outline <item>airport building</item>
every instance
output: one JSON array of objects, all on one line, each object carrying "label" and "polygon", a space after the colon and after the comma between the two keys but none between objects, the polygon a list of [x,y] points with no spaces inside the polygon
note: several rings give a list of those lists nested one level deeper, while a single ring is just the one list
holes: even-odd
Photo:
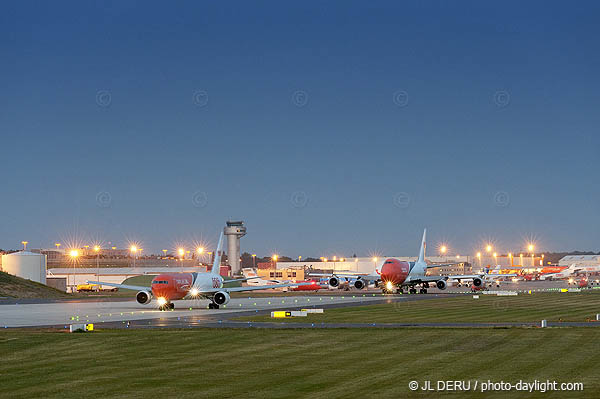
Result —
[{"label": "airport building", "polygon": [[569,255],[560,259],[558,265],[567,267],[572,265],[579,266],[596,266],[600,265],[600,255]]}]

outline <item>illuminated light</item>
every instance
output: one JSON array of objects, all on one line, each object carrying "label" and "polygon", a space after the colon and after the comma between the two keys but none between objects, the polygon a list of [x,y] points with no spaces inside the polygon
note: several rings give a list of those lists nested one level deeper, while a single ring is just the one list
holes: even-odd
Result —
[{"label": "illuminated light", "polygon": [[486,251],[489,252],[491,252],[493,248],[492,247],[492,246],[488,244],[486,247]]},{"label": "illuminated light", "polygon": [[199,290],[195,288],[193,288],[190,290],[190,294],[193,298],[194,297],[198,296],[199,292]]},{"label": "illuminated light", "polygon": [[157,298],[157,302],[159,306],[164,306],[167,302],[166,298],[162,297],[158,297],[160,298]]},{"label": "illuminated light", "polygon": [[100,250],[100,248],[97,244],[95,247],[94,245],[94,250],[95,252],[99,252]]},{"label": "illuminated light", "polygon": [[481,252],[477,252],[477,257],[480,258],[481,258]]},{"label": "illuminated light", "polygon": [[494,257],[497,257],[497,253],[495,251],[493,254]]},{"label": "illuminated light", "polygon": [[21,243],[23,244],[24,248],[25,251],[26,249],[26,247],[28,243],[28,241],[22,241]]},{"label": "illuminated light", "polygon": [[278,255],[277,254],[273,254],[272,257],[273,261],[274,261],[276,262],[278,258]]},{"label": "illuminated light", "polygon": [[183,248],[179,248],[178,251],[179,255],[183,256],[185,254],[185,250]]},{"label": "illuminated light", "polygon": [[446,245],[442,245],[440,248],[440,252],[444,254],[447,252],[447,247]]},{"label": "illuminated light", "polygon": [[459,259],[460,259],[460,255],[456,255],[456,258]]},{"label": "illuminated light", "polygon": [[373,261],[376,262],[378,261],[378,258],[377,257],[373,257]]},{"label": "illuminated light", "polygon": [[355,263],[359,262],[358,261],[358,258],[355,258]]},{"label": "illuminated light", "polygon": [[334,256],[333,259],[333,261],[336,261],[337,260],[337,256]]},{"label": "illuminated light", "polygon": [[393,290],[393,283],[390,281],[389,280],[386,284],[386,289],[389,291]]},{"label": "illuminated light", "polygon": [[534,245],[533,244],[529,244],[528,247],[528,249],[531,253],[534,249]]},{"label": "illuminated light", "polygon": [[256,257],[256,254],[254,254],[250,255],[254,258]]},{"label": "illuminated light", "polygon": [[329,260],[327,258],[323,258],[323,261],[326,262]]},{"label": "illuminated light", "polygon": [[197,247],[197,251],[200,255],[201,254],[204,252],[204,248],[203,247],[199,247],[198,249]]},{"label": "illuminated light", "polygon": [[137,246],[133,245],[130,247],[130,251],[133,253],[136,253],[138,249]]},{"label": "illuminated light", "polygon": [[77,250],[71,250],[70,252],[70,256],[74,258],[78,257],[79,255],[79,251]]}]

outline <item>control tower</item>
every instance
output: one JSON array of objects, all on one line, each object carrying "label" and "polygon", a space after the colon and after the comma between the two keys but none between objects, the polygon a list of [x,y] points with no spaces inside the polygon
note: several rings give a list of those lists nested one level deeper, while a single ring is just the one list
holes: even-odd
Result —
[{"label": "control tower", "polygon": [[238,275],[241,273],[240,262],[240,238],[246,235],[246,228],[243,221],[227,221],[224,230],[224,234],[227,238],[228,250],[227,252],[228,262],[231,268],[232,275]]}]

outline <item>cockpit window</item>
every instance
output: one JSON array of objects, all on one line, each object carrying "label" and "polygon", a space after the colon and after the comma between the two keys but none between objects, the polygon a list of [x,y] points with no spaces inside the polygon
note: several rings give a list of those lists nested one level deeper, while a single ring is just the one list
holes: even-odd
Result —
[{"label": "cockpit window", "polygon": [[395,263],[391,260],[389,260],[384,263],[387,264]]},{"label": "cockpit window", "polygon": [[168,284],[168,281],[166,280],[157,280],[152,282],[154,283],[152,284]]}]

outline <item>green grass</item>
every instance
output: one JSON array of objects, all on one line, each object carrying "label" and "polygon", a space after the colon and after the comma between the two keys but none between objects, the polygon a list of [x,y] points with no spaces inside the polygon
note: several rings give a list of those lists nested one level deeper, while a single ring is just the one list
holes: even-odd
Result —
[{"label": "green grass", "polygon": [[[228,329],[98,331],[84,334],[71,334],[60,332],[0,331],[0,391],[5,398],[69,398],[82,397],[105,398],[191,398],[204,397],[227,398],[303,397],[310,398],[361,397],[437,397],[441,395],[411,393],[407,387],[409,381],[470,379],[517,382],[549,379],[561,382],[584,382],[584,393],[552,394],[543,397],[593,397],[600,386],[597,376],[597,360],[600,350],[597,330],[590,328],[540,329],[441,329],[236,330]],[[460,393],[460,397],[532,397],[520,394],[470,392]]]},{"label": "green grass", "polygon": [[40,283],[14,276],[4,272],[0,272],[0,297],[21,298],[68,298],[69,296],[65,293]]},{"label": "green grass", "polygon": [[[395,323],[420,322],[447,322],[451,323],[474,322],[538,322],[544,319],[551,321],[585,321],[589,319],[595,320],[595,315],[600,312],[600,291],[589,291],[578,293],[547,293],[521,294],[514,296],[479,295],[479,299],[475,299],[470,295],[413,301],[401,301],[397,303],[332,309],[326,309],[324,314],[310,314],[306,317],[275,319],[284,322],[301,322],[320,323],[324,322]],[[253,321],[270,321],[276,320],[267,316],[240,317],[236,320]]]}]

